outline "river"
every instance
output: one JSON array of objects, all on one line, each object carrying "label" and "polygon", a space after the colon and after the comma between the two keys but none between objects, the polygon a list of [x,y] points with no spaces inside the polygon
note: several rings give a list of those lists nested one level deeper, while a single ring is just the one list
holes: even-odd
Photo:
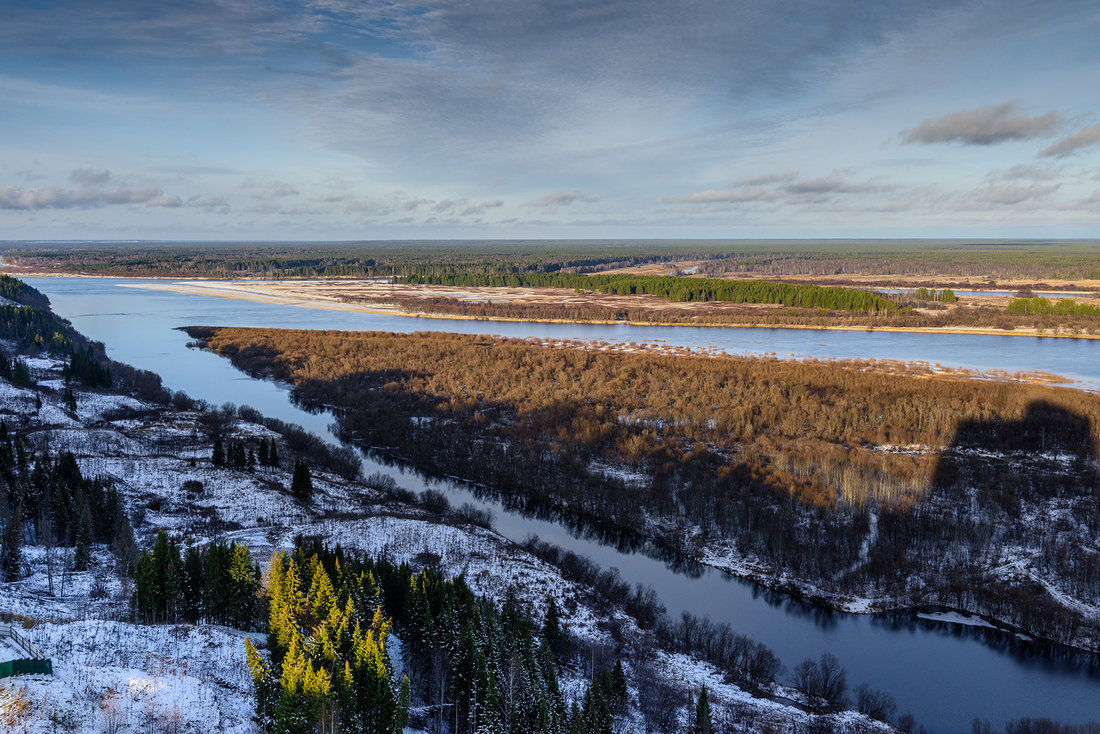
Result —
[{"label": "river", "polygon": [[[850,686],[867,683],[896,697],[900,713],[913,713],[920,723],[936,732],[968,732],[974,716],[1002,725],[1011,718],[1043,716],[1068,722],[1100,720],[1100,674],[1067,662],[1039,655],[1027,643],[1001,633],[986,634],[964,626],[872,615],[833,613],[704,567],[686,574],[642,553],[624,552],[593,539],[575,537],[563,526],[510,512],[495,503],[479,500],[460,482],[427,481],[414,472],[385,466],[366,458],[365,472],[384,471],[405,487],[419,492],[429,485],[448,493],[454,505],[467,501],[493,510],[496,530],[517,541],[533,534],[593,559],[603,567],[617,567],[628,582],[650,584],[673,616],[685,611],[730,623],[734,628],[772,647],[788,667],[827,650],[838,656],[847,670]],[[118,279],[26,278],[28,283],[50,296],[54,310],[90,338],[104,342],[112,358],[161,374],[166,386],[216,404],[250,405],[267,415],[298,424],[331,441],[330,416],[307,413],[291,404],[286,386],[245,376],[224,359],[186,346],[189,337],[173,328],[185,325],[209,325],[409,331],[436,330],[546,338],[584,338],[718,348],[726,352],[848,358],[919,359],[948,366],[979,369],[1042,370],[1062,374],[1088,390],[1100,383],[1100,342],[1048,338],[700,327],[654,327],[491,322],[410,318],[267,304],[126,287]]]}]

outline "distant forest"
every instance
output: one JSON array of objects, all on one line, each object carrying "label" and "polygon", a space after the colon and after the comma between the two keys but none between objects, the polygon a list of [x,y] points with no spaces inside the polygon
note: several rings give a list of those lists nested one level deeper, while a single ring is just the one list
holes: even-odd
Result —
[{"label": "distant forest", "polygon": [[301,278],[332,278],[574,272],[583,273],[649,264],[699,261],[698,274],[712,277],[746,273],[763,278],[809,275],[842,277],[851,274],[952,276],[995,279],[1100,279],[1100,249],[1095,241],[979,241],[957,240],[927,241],[883,240],[651,240],[481,241],[377,241],[334,243],[68,243],[16,242],[0,243],[4,263],[28,268],[115,276]]},{"label": "distant forest", "polygon": [[[699,558],[719,548],[839,594],[863,592],[905,607],[940,605],[984,613],[1053,640],[1100,639],[1098,621],[1059,603],[1042,584],[1029,579],[1007,580],[990,572],[1008,547],[1029,555],[1065,595],[1100,602],[1100,556],[1091,540],[1100,529],[1095,458],[1100,398],[1080,391],[935,376],[919,369],[886,371],[869,362],[844,364],[596,352],[480,336],[193,328],[189,333],[245,370],[293,382],[297,399],[317,407],[338,405],[344,436],[434,472],[469,477],[517,509],[564,518],[585,529],[652,538],[673,553]],[[1026,518],[1062,517],[1048,524]]]}]

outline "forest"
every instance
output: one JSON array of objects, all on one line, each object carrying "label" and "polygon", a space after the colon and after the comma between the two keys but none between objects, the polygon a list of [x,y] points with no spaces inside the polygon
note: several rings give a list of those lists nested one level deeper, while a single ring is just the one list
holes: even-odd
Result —
[{"label": "forest", "polygon": [[[669,550],[689,557],[757,560],[777,575],[794,576],[832,594],[865,594],[892,607],[946,606],[988,615],[1050,640],[1097,646],[1097,621],[1057,601],[1045,584],[1091,604],[1100,598],[1100,555],[1090,541],[1100,527],[1095,459],[1100,398],[1082,392],[1022,384],[948,378],[917,369],[891,371],[871,363],[830,363],[598,352],[480,336],[193,328],[190,335],[247,371],[293,382],[297,399],[310,406],[346,406],[337,412],[345,437],[438,474],[459,474],[484,486],[511,507],[566,518],[578,524],[654,539]],[[992,572],[1003,553],[1028,556],[1039,577],[1007,578]],[[1033,519],[1060,516],[1056,524]]]},{"label": "forest", "polygon": [[493,275],[515,273],[592,272],[657,263],[700,261],[698,274],[715,277],[746,273],[765,278],[806,275],[838,277],[864,273],[889,278],[906,275],[979,277],[983,280],[1100,279],[1100,258],[1094,241],[978,240],[586,240],[502,241],[377,241],[334,243],[70,243],[14,242],[0,243],[4,264],[33,269],[118,276],[292,278],[406,276],[436,276],[458,274]]},{"label": "forest", "polygon": [[[383,734],[404,730],[412,705],[441,732],[445,723],[454,734],[507,731],[612,734],[615,718],[625,702],[626,678],[620,662],[595,671],[588,690],[570,703],[558,683],[562,663],[574,664],[574,642],[562,624],[555,602],[549,598],[541,619],[533,621],[511,596],[500,607],[474,594],[461,578],[448,579],[429,569],[418,571],[380,559],[371,559],[302,539],[291,554],[276,554],[267,572],[269,661],[261,658],[249,644],[249,662],[255,681],[257,716],[263,730],[292,733],[348,731]],[[391,632],[401,637],[400,659],[396,661],[389,650]],[[394,664],[402,665],[400,678]]]},{"label": "forest", "polygon": [[[370,298],[350,292],[340,297],[344,302],[392,304],[404,312],[415,314],[445,314],[480,319],[535,320],[594,322],[654,323],[676,325],[691,325],[830,328],[840,326],[850,328],[990,329],[1009,332],[1019,329],[1076,335],[1097,334],[1100,330],[1100,321],[1087,304],[1071,309],[1060,307],[1044,310],[1024,309],[1017,305],[1010,310],[991,305],[969,306],[939,311],[916,310],[925,306],[915,296],[890,296],[897,308],[885,311],[861,311],[757,306],[723,301],[706,302],[706,308],[681,308],[641,297],[629,304],[607,305],[575,299],[567,303],[533,302],[505,298],[482,301],[439,296],[412,296],[399,294],[380,298]],[[929,301],[933,304],[952,302],[939,297]]]},{"label": "forest", "polygon": [[434,285],[488,287],[548,287],[593,290],[606,294],[627,295],[652,295],[675,302],[712,301],[758,304],[777,304],[793,308],[883,312],[898,310],[897,303],[864,290],[756,281],[737,281],[717,279],[702,279],[668,276],[614,275],[589,275],[574,273],[532,273],[491,275],[463,274],[405,277],[401,282]]}]

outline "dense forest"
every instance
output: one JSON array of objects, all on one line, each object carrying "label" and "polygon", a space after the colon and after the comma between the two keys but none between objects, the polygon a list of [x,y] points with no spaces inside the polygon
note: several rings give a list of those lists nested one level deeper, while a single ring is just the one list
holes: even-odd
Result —
[{"label": "dense forest", "polygon": [[589,290],[618,295],[652,295],[676,302],[711,301],[758,304],[779,304],[787,307],[855,311],[890,312],[898,309],[897,303],[864,290],[756,281],[739,281],[716,279],[703,279],[669,276],[611,275],[589,275],[573,273],[532,273],[491,275],[463,274],[405,277],[401,282],[433,285],[487,287],[550,287]]},{"label": "dense forest", "polygon": [[1094,241],[866,240],[584,240],[548,241],[377,241],[337,243],[73,243],[9,242],[0,247],[5,264],[28,268],[115,276],[312,278],[319,277],[431,276],[462,274],[589,272],[657,263],[700,261],[698,273],[713,277],[745,272],[767,278],[804,275],[844,277],[851,274],[950,276],[996,279],[1100,279],[1100,258]]},{"label": "dense forest", "polygon": [[[53,573],[56,569],[58,590],[63,594],[65,581],[71,571],[82,571],[87,568],[93,544],[105,544],[115,552],[122,569],[131,568],[136,561],[136,546],[123,501],[115,487],[107,479],[84,477],[72,453],[52,455],[48,452],[36,453],[25,436],[19,436],[9,431],[6,423],[0,423],[0,522],[5,528],[0,551],[0,577],[6,582],[22,576],[22,545],[27,542],[46,547],[50,573],[49,581],[52,594],[55,581]],[[53,559],[56,548],[74,548],[72,566]]]},{"label": "dense forest", "polygon": [[[1095,454],[1100,398],[1076,391],[879,370],[872,364],[842,364],[599,352],[456,334],[394,334],[240,329],[190,329],[192,335],[245,370],[294,382],[296,396],[307,404],[347,406],[338,412],[347,438],[388,452],[431,472],[465,475],[519,509],[563,516],[583,525],[650,537],[679,554],[760,561],[777,574],[788,574],[836,594],[865,594],[905,607],[943,605],[987,614],[1052,640],[1098,640],[1097,621],[1057,602],[1044,583],[1092,604],[1100,598],[1100,554],[1089,540],[1100,529]],[[1040,579],[999,577],[991,571],[1009,548],[1032,559]]]},{"label": "dense forest", "polygon": [[[1024,329],[1081,335],[1100,333],[1100,318],[1093,307],[1085,304],[1072,308],[1059,305],[1048,309],[1026,309],[1018,305],[1006,309],[991,305],[965,306],[948,310],[927,311],[915,296],[901,295],[888,296],[897,306],[888,311],[859,311],[816,308],[770,307],[722,301],[697,302],[685,308],[681,302],[672,307],[654,297],[637,296],[628,304],[608,305],[576,299],[562,303],[488,298],[481,301],[435,295],[394,295],[367,297],[350,292],[341,296],[342,301],[354,303],[382,303],[394,305],[404,312],[416,314],[444,314],[483,319],[650,323],[685,325],[726,325],[747,326],[883,328],[994,329],[1008,332]],[[953,302],[940,295],[928,302],[935,304]]]},{"label": "dense forest", "polygon": [[116,276],[247,278],[355,278],[418,275],[452,271],[485,273],[579,271],[635,266],[684,258],[720,256],[731,244],[726,242],[656,241],[418,241],[284,244],[280,243],[210,243],[189,245],[174,243],[140,245],[117,243],[70,243],[51,245],[39,243],[8,243],[0,247],[5,264],[34,269]]},{"label": "dense forest", "polygon": [[[313,541],[299,541],[292,554],[276,553],[266,574],[268,611],[268,656],[266,660],[247,642],[249,664],[255,681],[257,719],[263,731],[293,734],[312,732],[358,732],[366,734],[401,732],[409,721],[411,705],[417,709],[420,726],[454,733],[611,734],[626,703],[627,681],[621,661],[605,661],[592,671],[588,689],[570,701],[559,684],[563,665],[580,665],[579,649],[563,624],[555,601],[549,597],[539,619],[534,621],[511,594],[500,606],[473,593],[462,578],[446,578],[431,569],[419,571],[381,559],[370,559]],[[391,635],[400,638],[400,647],[391,646]],[[705,726],[714,727],[707,710]]]}]

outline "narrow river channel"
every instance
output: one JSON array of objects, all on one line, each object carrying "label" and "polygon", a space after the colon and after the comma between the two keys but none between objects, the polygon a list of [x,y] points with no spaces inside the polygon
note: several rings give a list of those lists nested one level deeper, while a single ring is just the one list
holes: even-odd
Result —
[{"label": "narrow river channel", "polygon": [[[828,650],[838,656],[847,669],[850,686],[867,683],[896,697],[900,713],[912,712],[920,723],[937,732],[967,732],[976,716],[1000,725],[1021,716],[1046,717],[1071,723],[1100,719],[1100,671],[1036,654],[1031,645],[1007,634],[982,632],[960,625],[900,619],[889,616],[833,613],[707,568],[675,569],[660,560],[576,535],[556,523],[525,517],[478,498],[460,482],[428,480],[407,469],[382,464],[365,457],[364,472],[387,472],[402,486],[419,492],[430,485],[447,493],[455,505],[467,501],[494,511],[496,530],[516,541],[534,535],[589,557],[604,567],[617,567],[627,581],[652,586],[672,616],[687,611],[730,623],[734,628],[772,647],[788,667]],[[26,278],[27,282],[49,296],[54,310],[90,338],[104,342],[112,358],[159,373],[167,386],[217,405],[226,402],[252,406],[267,415],[298,424],[331,442],[331,416],[311,414],[292,405],[285,386],[251,378],[234,369],[227,360],[186,347],[188,337],[174,328],[185,325],[209,325],[402,331],[436,330],[546,338],[582,338],[717,347],[730,353],[905,359],[978,369],[1043,370],[1067,376],[1080,388],[1094,389],[1100,382],[1100,342],[1049,338],[751,329],[517,323],[419,319],[275,305],[125,287],[118,279]]]}]

